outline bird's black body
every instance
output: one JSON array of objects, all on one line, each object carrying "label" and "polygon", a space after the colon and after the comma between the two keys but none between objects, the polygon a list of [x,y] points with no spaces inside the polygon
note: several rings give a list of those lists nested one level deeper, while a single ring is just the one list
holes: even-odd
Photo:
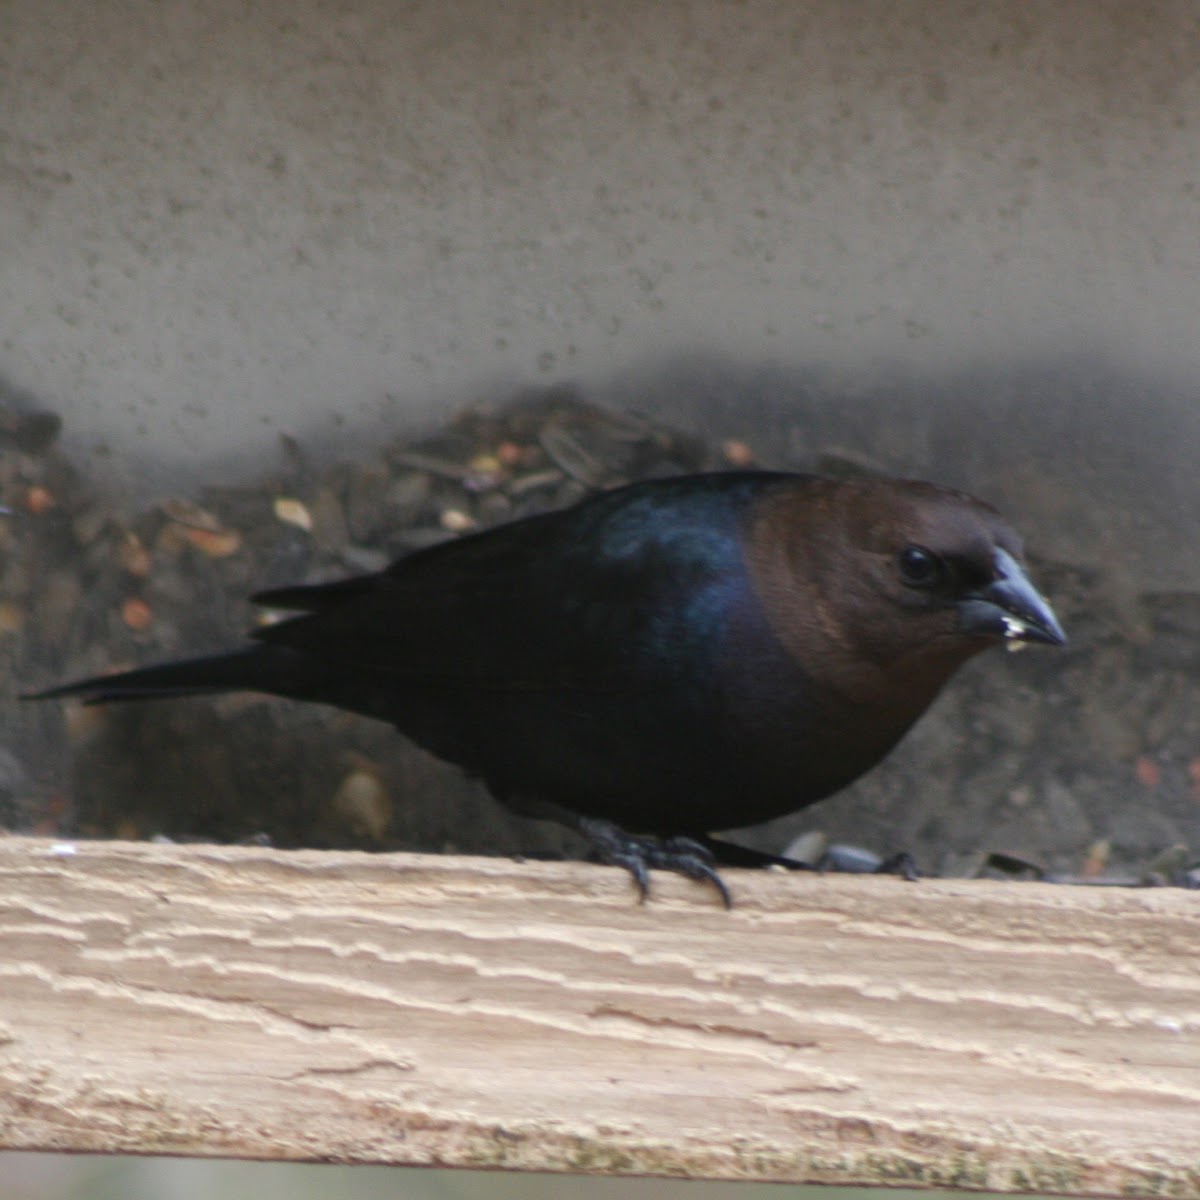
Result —
[{"label": "bird's black body", "polygon": [[894,481],[837,481],[783,473],[733,472],[650,481],[598,495],[566,510],[530,518],[414,553],[374,576],[263,593],[255,601],[301,614],[259,629],[244,650],[69,684],[42,695],[76,695],[92,702],[243,689],[326,703],[387,721],[433,753],[481,777],[497,797],[520,811],[570,820],[643,880],[645,863],[710,874],[669,851],[642,856],[644,844],[619,832],[628,829],[670,839],[756,822],[801,808],[846,785],[885,756],[961,662],[997,640],[1063,640],[1052,614],[1020,570],[1020,542],[993,510],[969,497],[925,484]]}]

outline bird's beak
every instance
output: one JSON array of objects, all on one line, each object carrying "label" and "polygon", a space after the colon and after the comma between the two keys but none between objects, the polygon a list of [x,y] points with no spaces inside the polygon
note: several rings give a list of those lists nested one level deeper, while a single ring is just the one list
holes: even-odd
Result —
[{"label": "bird's beak", "polygon": [[991,582],[966,597],[958,606],[960,632],[970,635],[1002,639],[1015,649],[1020,644],[1036,642],[1059,646],[1066,644],[1066,636],[1049,604],[1031,583],[1021,565],[1005,550],[997,548],[994,557],[996,576]]}]

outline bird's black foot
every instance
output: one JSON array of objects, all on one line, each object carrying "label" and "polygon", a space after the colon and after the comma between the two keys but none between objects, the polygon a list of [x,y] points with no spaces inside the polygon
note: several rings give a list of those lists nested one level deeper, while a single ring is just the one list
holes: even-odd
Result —
[{"label": "bird's black foot", "polygon": [[628,869],[639,891],[641,903],[645,902],[649,894],[649,871],[654,868],[674,871],[695,880],[712,884],[717,890],[726,908],[732,908],[732,901],[726,886],[715,869],[715,857],[705,845],[688,837],[680,836],[663,839],[651,836],[630,834],[611,822],[596,818],[583,818],[578,821],[578,828],[591,842],[599,857],[605,862]]}]

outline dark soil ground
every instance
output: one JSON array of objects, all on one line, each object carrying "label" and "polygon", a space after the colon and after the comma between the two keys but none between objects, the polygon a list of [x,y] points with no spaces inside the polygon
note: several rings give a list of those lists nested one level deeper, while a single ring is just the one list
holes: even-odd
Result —
[{"label": "dark soil ground", "polygon": [[[54,416],[0,410],[0,498],[14,513],[0,518],[0,701],[7,715],[0,745],[0,829],[53,835],[235,840],[264,836],[276,845],[534,854],[579,853],[581,846],[562,830],[507,815],[473,781],[408,744],[387,726],[323,708],[244,695],[91,709],[58,703],[20,704],[18,693],[81,675],[230,646],[261,617],[245,599],[260,588],[375,570],[397,555],[443,538],[571,502],[591,490],[640,477],[755,463],[747,442],[716,444],[633,416],[601,411],[560,390],[494,410],[466,411],[436,437],[390,445],[368,460],[317,471],[297,444],[285,442],[277,470],[242,486],[171,497],[133,513],[114,505],[56,448]],[[1200,837],[1200,595],[1131,594],[1100,573],[1037,559],[1036,531],[1029,531],[1033,572],[1072,637],[1068,649],[986,654],[969,665],[890,761],[844,794],[739,839],[778,852],[802,832],[886,854],[907,849],[926,870],[969,875],[1003,864],[1003,854],[1057,873],[1107,879],[1179,879]],[[865,467],[819,446],[759,465],[849,473]]]}]

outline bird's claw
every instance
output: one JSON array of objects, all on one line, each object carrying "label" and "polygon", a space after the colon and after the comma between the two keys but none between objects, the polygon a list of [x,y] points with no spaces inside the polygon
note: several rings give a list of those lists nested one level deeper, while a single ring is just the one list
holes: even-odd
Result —
[{"label": "bird's claw", "polygon": [[628,870],[638,890],[641,904],[649,897],[650,883],[649,870],[656,869],[674,871],[694,880],[711,884],[718,892],[726,909],[733,907],[729,891],[715,868],[715,858],[705,845],[688,837],[680,836],[663,839],[648,835],[632,835],[609,821],[584,818],[579,825],[603,861]]}]

